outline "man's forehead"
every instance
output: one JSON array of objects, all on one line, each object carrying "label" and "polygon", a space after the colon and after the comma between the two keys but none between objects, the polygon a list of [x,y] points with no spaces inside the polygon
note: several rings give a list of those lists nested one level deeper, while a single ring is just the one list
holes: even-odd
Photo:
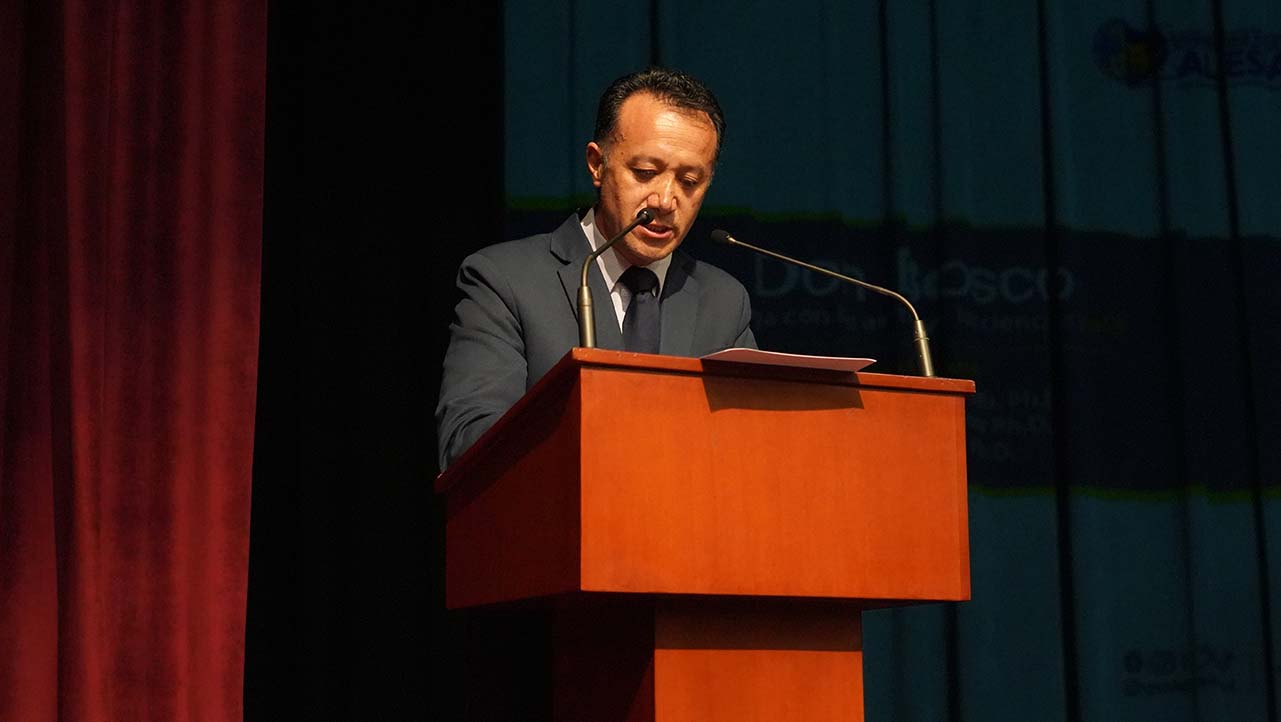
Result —
[{"label": "man's forehead", "polygon": [[673,167],[677,170],[684,171],[704,171],[710,168],[714,162],[714,158],[706,162],[689,162],[684,158],[674,158],[673,156],[657,155],[648,152],[644,149],[639,149],[625,159],[630,163],[645,163],[664,168]]},{"label": "man's forehead", "polygon": [[655,144],[667,147],[681,155],[698,145],[697,132],[691,137],[690,130],[705,132],[711,155],[709,164],[714,163],[717,147],[717,135],[715,127],[707,113],[664,103],[660,108],[640,111],[620,120],[607,142],[614,145],[637,146],[629,149],[631,158],[646,156],[650,159],[668,162],[668,156],[655,154],[651,145]]}]

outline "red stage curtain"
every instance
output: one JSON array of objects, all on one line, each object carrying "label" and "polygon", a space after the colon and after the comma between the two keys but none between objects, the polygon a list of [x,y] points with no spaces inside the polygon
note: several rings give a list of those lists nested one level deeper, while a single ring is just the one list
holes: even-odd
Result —
[{"label": "red stage curtain", "polygon": [[0,721],[21,722],[234,720],[241,718],[251,468],[257,361],[262,210],[266,24],[266,0],[193,3],[29,0],[0,7]]}]

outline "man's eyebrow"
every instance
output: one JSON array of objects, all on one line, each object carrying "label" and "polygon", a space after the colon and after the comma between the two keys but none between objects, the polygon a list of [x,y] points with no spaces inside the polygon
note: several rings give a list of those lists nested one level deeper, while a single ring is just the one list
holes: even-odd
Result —
[{"label": "man's eyebrow", "polygon": [[[649,163],[664,168],[672,167],[663,159],[655,156],[643,155],[638,155],[631,158],[628,163]],[[690,164],[673,166],[679,172],[694,171],[700,173],[710,173],[710,167]]]}]

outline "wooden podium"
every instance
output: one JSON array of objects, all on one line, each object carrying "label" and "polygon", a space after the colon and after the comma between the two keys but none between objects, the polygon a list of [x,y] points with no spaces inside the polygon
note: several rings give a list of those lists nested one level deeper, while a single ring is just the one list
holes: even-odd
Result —
[{"label": "wooden podium", "polygon": [[554,611],[554,719],[565,722],[863,720],[861,610],[879,607],[970,598],[964,401],[975,390],[972,381],[766,366],[575,348],[437,481],[437,491],[446,495],[446,599],[451,609],[506,602],[543,605]]}]

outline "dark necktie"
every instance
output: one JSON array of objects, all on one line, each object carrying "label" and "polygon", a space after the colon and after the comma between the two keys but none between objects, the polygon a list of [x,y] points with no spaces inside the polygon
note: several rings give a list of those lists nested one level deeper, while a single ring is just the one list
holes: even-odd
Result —
[{"label": "dark necktie", "polygon": [[646,268],[638,266],[631,266],[622,275],[620,280],[630,291],[632,296],[625,315],[623,325],[624,348],[629,351],[655,354],[659,353],[661,321],[659,297],[657,297],[658,279],[654,272]]}]

